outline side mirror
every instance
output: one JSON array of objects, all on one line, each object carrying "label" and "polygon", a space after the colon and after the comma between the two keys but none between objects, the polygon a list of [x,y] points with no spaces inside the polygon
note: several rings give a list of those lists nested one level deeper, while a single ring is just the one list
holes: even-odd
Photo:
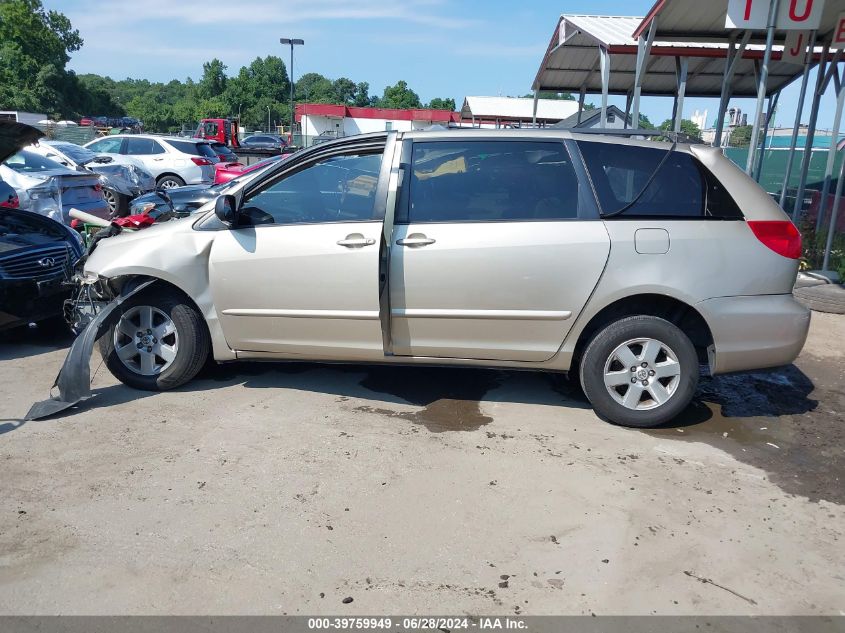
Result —
[{"label": "side mirror", "polygon": [[219,220],[231,228],[237,228],[237,204],[234,196],[230,195],[223,195],[218,197],[215,203],[215,215]]}]

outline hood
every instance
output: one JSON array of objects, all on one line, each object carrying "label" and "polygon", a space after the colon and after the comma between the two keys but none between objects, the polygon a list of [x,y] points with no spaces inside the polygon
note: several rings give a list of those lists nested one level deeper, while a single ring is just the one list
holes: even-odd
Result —
[{"label": "hood", "polygon": [[47,217],[31,212],[0,208],[0,257],[19,249],[41,246],[67,241],[71,243],[78,255],[81,251],[81,247],[77,241],[71,238],[71,234],[65,226]]},{"label": "hood", "polygon": [[44,136],[44,133],[33,127],[28,125],[5,120],[0,120],[0,162],[4,161],[11,156],[23,148],[33,143]]},{"label": "hood", "polygon": [[[206,185],[190,185],[186,186],[168,189],[167,193],[173,202],[175,207],[192,203],[203,203],[215,198],[220,194],[212,186]],[[133,200],[133,205],[137,205],[148,202],[152,202],[157,204],[165,204],[163,200],[154,192],[150,192]]]}]

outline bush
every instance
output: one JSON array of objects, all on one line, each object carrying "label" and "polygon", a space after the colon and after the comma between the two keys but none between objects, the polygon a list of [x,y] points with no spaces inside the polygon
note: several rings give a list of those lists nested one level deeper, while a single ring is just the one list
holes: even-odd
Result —
[{"label": "bush", "polygon": [[[801,269],[821,269],[823,262],[825,248],[827,240],[827,231],[816,232],[813,223],[802,223],[801,228],[803,247],[803,255],[801,265]],[[829,264],[829,269],[838,272],[840,279],[845,279],[845,234],[839,233],[834,235]]]}]

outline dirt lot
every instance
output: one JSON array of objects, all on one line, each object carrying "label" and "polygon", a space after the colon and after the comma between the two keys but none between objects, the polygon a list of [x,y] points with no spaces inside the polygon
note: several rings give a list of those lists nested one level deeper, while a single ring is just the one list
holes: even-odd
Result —
[{"label": "dirt lot", "polygon": [[598,421],[580,393],[557,376],[499,371],[240,364],[217,368],[178,392],[151,395],[122,387],[101,367],[95,378],[96,398],[71,414],[40,422],[19,422],[33,400],[43,399],[64,357],[68,339],[35,331],[0,340],[0,614],[327,614],[475,613],[570,614],[842,614],[845,610],[845,317],[815,314],[809,343],[794,367],[703,381],[697,401],[675,426],[654,431],[626,430]]}]

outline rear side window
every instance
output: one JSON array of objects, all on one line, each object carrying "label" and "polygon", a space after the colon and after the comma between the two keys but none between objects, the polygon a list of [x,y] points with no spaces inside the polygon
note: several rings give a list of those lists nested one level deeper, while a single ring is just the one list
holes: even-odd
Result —
[{"label": "rear side window", "polygon": [[619,218],[643,217],[742,219],[742,214],[724,187],[692,155],[682,152],[673,152],[660,168],[659,172],[643,192],[649,179],[665,157],[669,145],[664,149],[621,145],[610,143],[578,142],[579,147],[594,185],[603,214],[612,214],[635,201]]},{"label": "rear side window", "polygon": [[127,137],[125,140],[124,153],[130,155],[151,155],[164,153],[164,150],[159,143],[152,139],[142,138],[133,138]]},{"label": "rear side window", "polygon": [[425,223],[444,222],[548,221],[578,218],[579,182],[565,146],[559,142],[509,141],[471,141],[418,142],[414,144],[410,177],[409,204],[404,204],[399,222]]},{"label": "rear side window", "polygon": [[187,154],[195,156],[200,156],[212,158],[216,158],[217,156],[208,143],[198,143],[187,141],[168,141],[169,144],[178,151]]}]

